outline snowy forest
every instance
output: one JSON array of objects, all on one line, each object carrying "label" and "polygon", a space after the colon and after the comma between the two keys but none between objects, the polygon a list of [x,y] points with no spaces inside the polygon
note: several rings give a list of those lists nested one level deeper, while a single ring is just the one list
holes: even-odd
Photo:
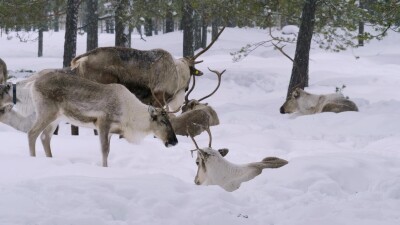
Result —
[{"label": "snowy forest", "polygon": [[103,225],[159,224],[306,225],[400,224],[400,75],[400,0],[394,0],[69,0],[1,0],[0,5],[0,225]]}]

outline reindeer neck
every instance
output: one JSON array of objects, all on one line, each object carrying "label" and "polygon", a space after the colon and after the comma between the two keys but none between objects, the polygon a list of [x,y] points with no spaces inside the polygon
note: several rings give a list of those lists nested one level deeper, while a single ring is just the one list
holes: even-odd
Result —
[{"label": "reindeer neck", "polygon": [[33,123],[35,120],[35,114],[33,114],[29,116],[26,117],[17,112],[14,109],[0,116],[0,120],[1,122],[10,126],[16,129],[17,130],[27,133],[30,129],[32,127]]}]

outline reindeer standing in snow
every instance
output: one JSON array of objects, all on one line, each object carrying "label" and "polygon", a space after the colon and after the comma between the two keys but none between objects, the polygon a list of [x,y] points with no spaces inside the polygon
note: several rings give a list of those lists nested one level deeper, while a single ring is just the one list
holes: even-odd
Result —
[{"label": "reindeer standing in snow", "polygon": [[196,149],[190,151],[197,151],[197,156],[196,163],[198,167],[194,182],[198,185],[217,185],[229,192],[235,191],[240,187],[241,183],[251,180],[263,172],[261,170],[268,168],[278,168],[287,164],[287,161],[276,157],[268,157],[263,159],[262,161],[239,165],[228,161],[223,157],[228,153],[228,149],[223,149],[215,150],[210,147],[200,149],[192,136],[191,137]]},{"label": "reindeer standing in snow", "polygon": [[[102,154],[102,166],[107,167],[107,160],[110,148],[110,140],[111,134],[120,134],[129,142],[139,141],[147,135],[152,133],[157,137],[162,140],[166,147],[175,146],[178,142],[168,118],[167,112],[163,109],[159,109],[143,104],[130,92],[124,86],[117,84],[111,84],[107,85],[96,83],[80,77],[68,75],[62,72],[50,71],[41,75],[39,74],[27,81],[25,85],[29,91],[30,100],[33,104],[35,115],[35,119],[32,125],[26,117],[24,124],[29,124],[28,133],[29,147],[31,156],[36,156],[35,145],[37,137],[42,133],[41,140],[47,157],[52,157],[50,143],[52,135],[60,120],[66,120],[70,123],[92,128],[96,128],[99,132]],[[12,112],[10,105],[13,104],[9,86],[1,85],[0,105],[2,113],[0,111],[0,121],[9,120],[13,118],[7,115]]]},{"label": "reindeer standing in snow", "polygon": [[344,97],[342,93],[338,93],[322,95],[317,95],[309,93],[297,87],[292,93],[289,99],[287,99],[280,109],[280,113],[284,114],[287,113],[294,113],[296,112],[303,115],[307,115],[312,114],[324,112],[333,112],[338,113],[348,111],[358,111],[358,108],[355,103]]},{"label": "reindeer standing in snow", "polygon": [[[214,40],[204,49],[192,57],[187,57],[176,59],[168,52],[162,49],[156,49],[145,51],[130,48],[118,47],[106,47],[98,48],[78,56],[71,61],[71,69],[76,70],[78,75],[99,83],[107,84],[112,83],[118,83],[124,85],[144,103],[150,105],[155,105],[163,100],[164,95],[171,110],[176,110],[182,105],[185,93],[187,89],[191,75],[196,76],[204,74],[195,68],[195,64],[203,61],[195,61],[198,57],[209,49],[215,42],[224,29],[223,27]],[[154,95],[150,94],[154,91]]]}]

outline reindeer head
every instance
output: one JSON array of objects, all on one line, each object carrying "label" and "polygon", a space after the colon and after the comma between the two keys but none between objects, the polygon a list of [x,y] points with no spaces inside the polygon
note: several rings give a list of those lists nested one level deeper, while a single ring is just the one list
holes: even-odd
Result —
[{"label": "reindeer head", "polygon": [[11,82],[6,84],[0,84],[0,115],[5,113],[11,110],[14,104],[13,105],[13,101],[12,97],[9,93],[12,86]]},{"label": "reindeer head", "polygon": [[202,50],[192,57],[184,57],[183,59],[188,66],[190,71],[190,75],[196,76],[200,76],[203,75],[203,72],[199,70],[198,71],[195,67],[195,65],[204,61],[196,61],[197,58],[211,48],[211,47],[216,41],[224,30],[225,28],[224,26],[218,33],[215,38],[207,47]]},{"label": "reindeer head", "polygon": [[288,98],[282,106],[281,105],[280,112],[282,114],[289,113],[293,113],[297,111],[298,109],[298,100],[302,95],[309,94],[303,90],[299,88],[295,88],[292,92],[289,99]]},{"label": "reindeer head", "polygon": [[185,97],[185,102],[183,106],[182,107],[182,113],[186,112],[191,110],[198,109],[208,106],[208,103],[199,103],[202,101],[210,97],[219,89],[221,82],[221,78],[223,74],[226,70],[224,70],[221,72],[214,70],[212,70],[208,68],[209,70],[217,75],[218,79],[218,84],[216,88],[209,94],[203,97],[198,100],[192,99],[193,100],[189,100],[189,96],[191,92],[192,92],[195,86],[195,77],[193,77],[193,82],[192,86],[188,92]]},{"label": "reindeer head", "polygon": [[211,148],[205,148],[201,149],[197,149],[197,153],[196,164],[198,168],[197,171],[194,181],[196,185],[207,185],[207,165],[211,162],[208,160],[214,160],[224,157],[228,154],[229,150],[225,148],[223,149],[215,150]]},{"label": "reindeer head", "polygon": [[168,114],[165,110],[161,108],[156,108],[151,106],[150,105],[148,110],[150,115],[150,128],[156,137],[162,140],[166,147],[170,147],[175,145],[179,142],[178,141],[172,126],[169,120]]}]

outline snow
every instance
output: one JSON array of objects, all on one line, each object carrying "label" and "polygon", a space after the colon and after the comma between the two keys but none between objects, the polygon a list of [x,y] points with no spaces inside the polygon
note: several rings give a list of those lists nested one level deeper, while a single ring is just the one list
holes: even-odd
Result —
[{"label": "snow", "polygon": [[[278,169],[267,169],[253,180],[243,183],[238,190],[230,193],[217,186],[195,186],[194,179],[197,169],[189,150],[195,148],[189,138],[179,136],[179,145],[168,149],[150,135],[137,145],[132,145],[117,137],[112,137],[108,168],[100,167],[101,156],[98,138],[90,130],[81,128],[81,136],[69,136],[69,125],[61,123],[60,134],[52,138],[53,158],[46,158],[39,140],[36,158],[29,157],[26,135],[0,123],[0,225],[50,225],[65,224],[88,225],[170,224],[293,225],[297,224],[318,225],[356,224],[371,225],[400,225],[400,95],[398,91],[400,84],[400,35],[392,33],[382,41],[372,41],[362,48],[336,53],[326,52],[312,45],[310,65],[310,86],[305,91],[317,94],[333,93],[336,87],[347,86],[342,92],[358,105],[360,112],[326,113],[299,117],[279,114],[279,108],[284,102],[292,65],[288,59],[272,48],[259,48],[244,60],[234,63],[229,53],[234,52],[247,44],[261,41],[268,37],[267,30],[227,28],[212,48],[200,58],[205,61],[197,67],[206,74],[196,82],[197,86],[191,97],[202,97],[214,89],[217,77],[206,69],[226,70],[219,92],[207,100],[218,112],[221,124],[212,128],[214,148],[230,148],[227,160],[238,164],[259,161],[268,156],[275,156],[289,161],[288,165]],[[27,75],[16,70],[37,70],[60,67],[62,63],[64,33],[49,32],[44,34],[44,57],[37,59],[37,42],[22,43],[15,38],[8,40],[4,32],[0,38],[0,56],[7,64],[11,74],[19,77]],[[182,53],[182,32],[175,32],[146,38],[146,43],[135,36],[132,44],[139,49],[165,48],[178,58]],[[99,46],[113,46],[114,35],[100,34]],[[86,35],[78,36],[77,55],[85,51]],[[208,145],[207,133],[195,138],[200,146]],[[295,45],[287,45],[284,50],[293,57]]]},{"label": "snow", "polygon": [[287,25],[283,27],[282,30],[282,34],[283,34],[287,35],[292,34],[296,36],[297,36],[297,35],[299,31],[299,30],[298,26],[294,25]]}]

